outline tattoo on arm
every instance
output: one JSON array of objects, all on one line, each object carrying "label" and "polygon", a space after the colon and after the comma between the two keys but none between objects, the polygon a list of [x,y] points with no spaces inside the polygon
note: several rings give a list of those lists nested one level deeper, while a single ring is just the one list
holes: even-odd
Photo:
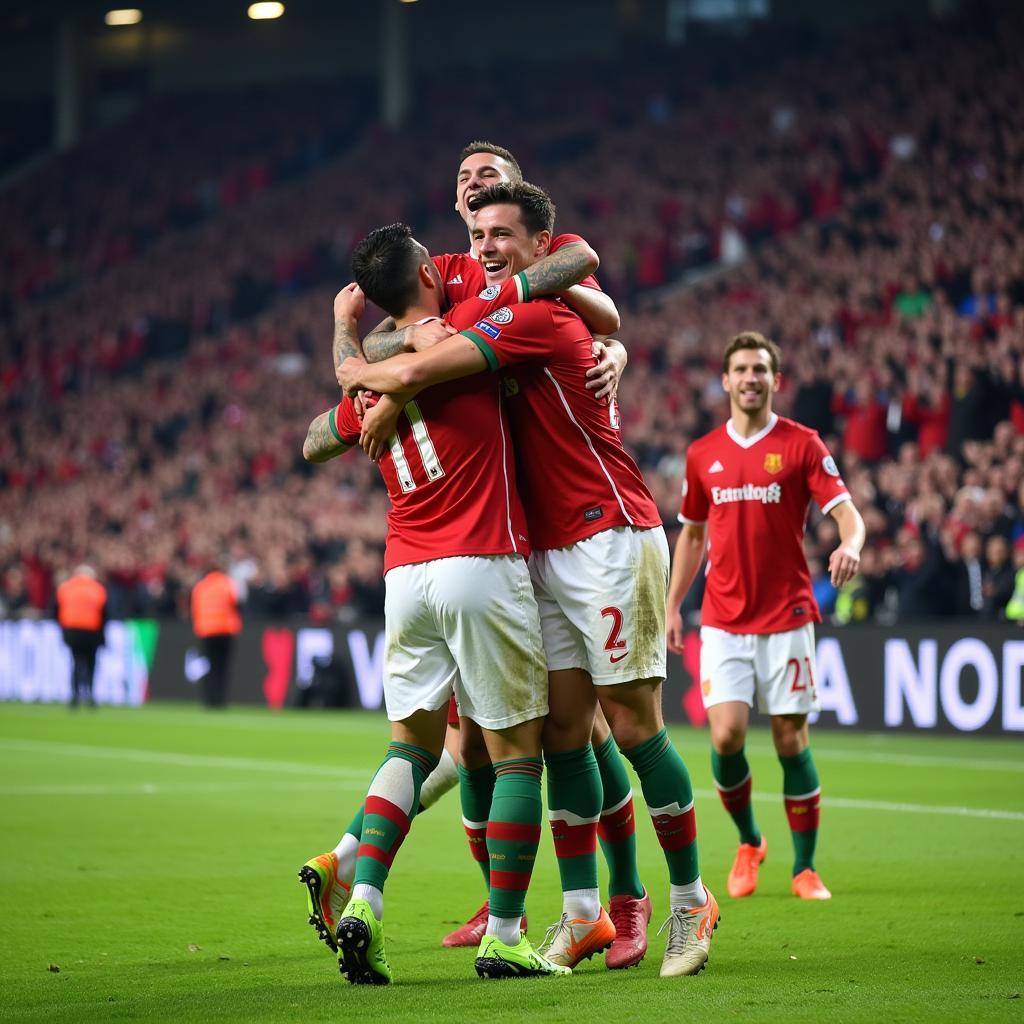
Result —
[{"label": "tattoo on arm", "polygon": [[409,327],[397,329],[392,319],[389,326],[382,326],[367,336],[364,342],[364,349],[365,357],[368,362],[377,362],[405,352],[405,342]]},{"label": "tattoo on arm", "polygon": [[335,321],[334,335],[332,349],[335,369],[348,357],[362,357],[362,352],[355,326],[345,321]]},{"label": "tattoo on arm", "polygon": [[578,243],[564,246],[531,266],[524,272],[532,294],[548,294],[567,289],[587,276],[590,269],[586,248]]},{"label": "tattoo on arm", "polygon": [[319,415],[310,423],[303,449],[303,455],[309,461],[318,463],[327,461],[348,450],[349,446],[339,441],[331,429],[329,421],[333,413],[333,409]]}]

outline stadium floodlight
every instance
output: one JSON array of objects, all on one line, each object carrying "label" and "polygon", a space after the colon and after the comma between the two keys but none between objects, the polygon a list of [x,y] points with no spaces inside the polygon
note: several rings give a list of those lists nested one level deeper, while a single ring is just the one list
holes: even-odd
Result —
[{"label": "stadium floodlight", "polygon": [[104,17],[105,24],[109,26],[126,26],[138,24],[142,19],[142,11],[139,9],[115,9],[107,11]]},{"label": "stadium floodlight", "polygon": [[284,13],[285,9],[285,5],[280,2],[257,2],[249,5],[247,13],[249,18],[253,20],[269,20],[281,17]]}]

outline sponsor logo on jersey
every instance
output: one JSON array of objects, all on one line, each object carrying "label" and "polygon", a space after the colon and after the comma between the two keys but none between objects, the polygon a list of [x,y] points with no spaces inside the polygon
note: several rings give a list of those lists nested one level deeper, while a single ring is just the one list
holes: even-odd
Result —
[{"label": "sponsor logo on jersey", "polygon": [[834,459],[830,454],[822,459],[822,466],[825,472],[830,476],[838,478],[840,475],[837,465]]},{"label": "sponsor logo on jersey", "polygon": [[603,508],[599,506],[585,511],[583,515],[585,521],[590,522],[597,520],[603,516]]},{"label": "sponsor logo on jersey", "polygon": [[702,692],[705,697],[710,695],[712,688],[712,684],[710,679],[704,679],[701,684]]},{"label": "sponsor logo on jersey", "polygon": [[495,340],[500,336],[501,332],[500,328],[496,327],[484,320],[483,320],[476,323],[474,326]]},{"label": "sponsor logo on jersey", "polygon": [[490,300],[496,297],[500,291],[500,286],[493,285],[484,289],[477,297],[484,300]]},{"label": "sponsor logo on jersey", "polygon": [[514,315],[511,309],[507,307],[502,307],[490,314],[488,318],[495,323],[502,325],[506,325],[512,321]]},{"label": "sponsor logo on jersey", "polygon": [[457,274],[457,275],[448,281],[446,285],[458,285],[463,284],[463,280],[461,274]]},{"label": "sponsor logo on jersey", "polygon": [[766,453],[764,463],[764,469],[770,473],[775,474],[781,471],[783,467],[782,457],[781,453]]},{"label": "sponsor logo on jersey", "polygon": [[797,606],[792,609],[792,614],[795,616],[801,616],[806,614],[806,609],[802,606]]},{"label": "sponsor logo on jersey", "polygon": [[617,656],[615,655],[610,655],[610,662],[613,664],[617,663],[629,656],[629,652],[627,652]]},{"label": "sponsor logo on jersey", "polygon": [[719,460],[715,460],[715,462],[709,467],[708,474],[714,474],[719,473],[724,471],[724,466]]},{"label": "sponsor logo on jersey", "polygon": [[782,489],[780,484],[774,483],[766,486],[759,486],[751,484],[745,484],[739,487],[711,487],[712,501],[717,505],[745,501],[758,502],[762,504],[778,504],[781,500]]}]

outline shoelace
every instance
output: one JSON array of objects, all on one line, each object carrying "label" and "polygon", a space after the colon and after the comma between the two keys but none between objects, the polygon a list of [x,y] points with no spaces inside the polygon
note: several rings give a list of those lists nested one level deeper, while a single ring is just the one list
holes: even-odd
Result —
[{"label": "shoelace", "polygon": [[669,917],[657,931],[659,936],[666,928],[670,928],[666,948],[666,955],[670,954],[675,955],[680,954],[684,951],[687,940],[692,929],[695,917],[687,913],[685,909],[681,908],[673,911]]},{"label": "shoelace", "polygon": [[542,941],[539,952],[543,955],[552,948],[553,944],[560,936],[563,930],[569,931],[568,918],[568,914],[563,913],[559,920],[554,924],[548,928]]},{"label": "shoelace", "polygon": [[627,931],[631,934],[639,928],[642,920],[639,901],[625,905],[619,904],[610,909],[610,917],[617,933],[617,937],[622,937]]}]

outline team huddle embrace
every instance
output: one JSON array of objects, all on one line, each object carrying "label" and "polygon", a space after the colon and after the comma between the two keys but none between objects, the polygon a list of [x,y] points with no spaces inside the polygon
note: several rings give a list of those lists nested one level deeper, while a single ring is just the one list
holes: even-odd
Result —
[{"label": "team huddle embrace", "polygon": [[[754,691],[771,718],[797,854],[792,891],[803,898],[828,898],[813,863],[819,790],[807,740],[806,715],[815,707],[812,622],[819,621],[799,543],[809,500],[837,518],[842,542],[831,560],[833,581],[840,585],[856,571],[864,527],[818,436],[770,412],[779,372],[777,348],[758,334],[742,335],[729,346],[722,376],[733,414],[727,426],[696,443],[688,456],[680,538],[670,581],[668,545],[656,504],[620,437],[615,391],[626,361],[616,308],[594,279],[599,259],[581,237],[554,233],[554,205],[544,191],[527,183],[509,151],[480,141],[462,151],[456,184],[456,208],[469,229],[469,252],[432,257],[403,224],[380,227],[353,252],[353,282],[336,296],[333,356],[344,399],[311,422],[304,447],[305,457],[320,463],[359,446],[378,464],[391,500],[385,561],[385,699],[392,739],[362,805],[336,847],[302,866],[310,920],[353,984],[388,984],[392,979],[382,925],[385,882],[414,817],[458,781],[465,833],[485,881],[487,901],[444,945],[477,947],[475,970],[483,978],[569,975],[580,961],[603,952],[608,968],[634,967],[646,956],[652,902],[637,869],[633,797],[623,759],[633,766],[666,865],[669,887],[662,977],[695,975],[705,967],[719,916],[718,902],[701,880],[692,787],[685,763],[667,736],[660,706],[668,650],[681,644],[680,603],[703,560],[706,530],[711,540],[700,671],[711,724],[715,778],[741,836],[729,883],[730,896],[750,895],[767,848],[750,811],[750,777],[742,747]],[[549,818],[563,895],[563,910],[537,949],[526,936],[525,901],[541,836],[545,769]],[[778,576],[734,550],[739,527],[778,546],[772,559],[798,559]],[[390,316],[361,342],[356,331],[367,297]],[[747,493],[778,489],[778,500],[715,500],[712,492]],[[602,906],[597,861],[599,843],[609,869],[608,907]]]}]

